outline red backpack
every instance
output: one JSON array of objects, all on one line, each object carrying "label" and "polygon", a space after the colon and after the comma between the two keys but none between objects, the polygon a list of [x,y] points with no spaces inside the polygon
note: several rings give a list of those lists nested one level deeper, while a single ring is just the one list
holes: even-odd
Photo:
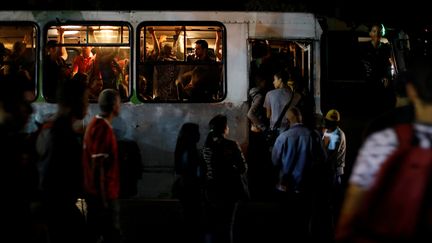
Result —
[{"label": "red backpack", "polygon": [[381,168],[378,172],[375,183],[367,193],[362,208],[354,225],[354,232],[358,233],[358,242],[414,242],[419,236],[419,229],[425,230],[422,226],[430,227],[430,219],[428,219],[426,210],[432,208],[427,202],[430,198],[430,189],[432,169],[432,148],[421,148],[413,141],[415,140],[412,124],[403,124],[395,127],[400,145],[396,151],[384,162]]}]

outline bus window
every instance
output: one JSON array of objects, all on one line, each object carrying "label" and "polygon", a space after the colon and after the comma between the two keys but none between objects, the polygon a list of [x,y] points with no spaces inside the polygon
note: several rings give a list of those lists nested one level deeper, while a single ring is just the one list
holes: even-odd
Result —
[{"label": "bus window", "polygon": [[273,83],[275,74],[283,70],[288,74],[288,86],[296,93],[301,95],[301,100],[297,105],[302,113],[304,124],[309,127],[313,127],[315,122],[314,116],[316,108],[314,97],[315,87],[313,77],[313,44],[312,40],[302,39],[298,40],[294,39],[270,39],[266,40],[260,39],[249,39],[250,60],[249,63],[249,88],[262,89],[265,91],[271,90],[275,88]]},{"label": "bus window", "polygon": [[226,96],[226,90],[223,53],[225,52],[223,38],[225,31],[223,24],[213,22],[200,25],[189,25],[176,22],[172,25],[160,22],[145,22],[138,26],[139,48],[137,52],[137,81],[137,90],[138,98],[143,102],[219,102]]},{"label": "bus window", "polygon": [[61,25],[53,24],[47,26],[44,60],[42,89],[45,99],[50,102],[55,102],[56,98],[55,96],[58,83],[65,79],[70,78],[78,72],[87,74],[88,78],[88,85],[90,92],[90,102],[96,102],[99,94],[103,89],[111,88],[118,90],[123,101],[129,100],[132,86],[129,79],[130,75],[130,50],[131,46],[129,37],[130,33],[130,27],[124,23],[100,25],[89,25],[80,23],[72,25],[70,24]]},{"label": "bus window", "polygon": [[28,92],[28,98],[30,101],[34,101],[36,97],[36,57],[37,35],[37,31],[35,24],[26,22],[16,22],[12,23],[0,23],[0,75],[10,75],[23,82],[23,86]]},{"label": "bus window", "polygon": [[249,87],[253,88],[259,80],[264,79],[268,89],[273,89],[273,78],[274,74],[284,69],[290,74],[290,82],[288,84],[291,88],[303,93],[308,93],[312,94],[312,90],[310,90],[311,85],[311,63],[312,57],[311,48],[312,42],[308,40],[272,40],[250,39],[249,42],[251,55],[250,60],[250,72]]}]

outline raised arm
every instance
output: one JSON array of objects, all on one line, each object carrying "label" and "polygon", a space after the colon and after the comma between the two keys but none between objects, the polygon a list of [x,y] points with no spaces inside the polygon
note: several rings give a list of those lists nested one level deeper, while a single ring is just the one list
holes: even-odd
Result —
[{"label": "raised arm", "polygon": [[216,31],[216,35],[215,48],[215,54],[217,58],[218,61],[222,61],[221,42],[222,44],[222,32],[223,31],[220,30]]},{"label": "raised arm", "polygon": [[63,60],[67,60],[68,56],[67,52],[66,47],[61,44],[64,44],[64,29],[60,27],[57,28],[58,32],[58,43],[60,44],[59,49],[59,55]]},{"label": "raised arm", "polygon": [[148,30],[152,37],[153,42],[153,46],[155,53],[155,55],[156,57],[160,55],[161,50],[160,45],[161,42],[159,41],[163,41],[162,36],[160,40],[157,39],[155,31],[153,28],[154,27],[148,27]]}]

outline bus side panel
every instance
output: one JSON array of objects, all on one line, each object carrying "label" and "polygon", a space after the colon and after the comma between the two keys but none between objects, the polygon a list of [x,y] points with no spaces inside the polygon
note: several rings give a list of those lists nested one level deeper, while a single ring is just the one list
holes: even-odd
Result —
[{"label": "bus side panel", "polygon": [[[199,124],[201,136],[197,148],[201,148],[206,138],[208,131],[208,123],[211,118],[217,114],[225,114],[228,118],[228,124],[230,129],[229,138],[237,141],[245,154],[248,140],[248,121],[246,116],[248,108],[246,104],[236,105],[230,102],[222,103],[208,104],[204,103],[190,104],[139,104],[123,103],[121,109],[120,116],[114,119],[113,126],[118,139],[136,141],[140,150],[143,168],[142,178],[138,184],[138,192],[137,197],[148,198],[169,198],[170,194],[171,186],[174,180],[174,152],[178,132],[182,124],[186,122],[193,122]],[[51,104],[39,102],[34,102],[33,106],[39,120],[55,113],[57,109],[56,104]],[[92,117],[100,112],[97,104],[90,104],[88,112],[81,126],[86,126]]]},{"label": "bus side panel", "polygon": [[247,52],[248,26],[245,24],[226,24],[227,34],[227,62],[226,69],[228,85],[227,94],[227,100],[236,104],[239,105],[243,102],[247,101],[248,88],[248,75]]},{"label": "bus side panel", "polygon": [[248,107],[244,104],[238,106],[231,103],[224,103],[210,104],[201,103],[197,104],[123,104],[121,114],[113,123],[114,129],[117,130],[120,139],[130,139],[138,143],[142,157],[142,164],[144,168],[142,179],[139,183],[138,190],[138,197],[151,198],[165,198],[170,196],[171,185],[174,179],[174,153],[178,131],[183,123],[188,122],[198,123],[200,127],[201,138],[198,147],[201,148],[206,138],[208,131],[208,122],[215,115],[220,113],[228,116],[228,124],[230,128],[229,138],[237,140],[245,152],[247,144],[248,121],[246,115]]}]

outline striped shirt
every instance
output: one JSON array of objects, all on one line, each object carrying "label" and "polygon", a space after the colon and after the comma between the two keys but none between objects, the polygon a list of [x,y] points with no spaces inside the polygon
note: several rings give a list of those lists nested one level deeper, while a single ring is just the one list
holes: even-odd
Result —
[{"label": "striped shirt", "polygon": [[[388,128],[369,135],[359,151],[350,179],[349,178],[350,183],[361,187],[368,190],[373,184],[376,178],[377,173],[381,167],[383,163],[397,148],[399,144],[396,132],[393,128]],[[419,146],[422,148],[432,148],[432,125],[428,125],[419,123],[415,123],[413,127],[415,135],[419,142]]]}]

